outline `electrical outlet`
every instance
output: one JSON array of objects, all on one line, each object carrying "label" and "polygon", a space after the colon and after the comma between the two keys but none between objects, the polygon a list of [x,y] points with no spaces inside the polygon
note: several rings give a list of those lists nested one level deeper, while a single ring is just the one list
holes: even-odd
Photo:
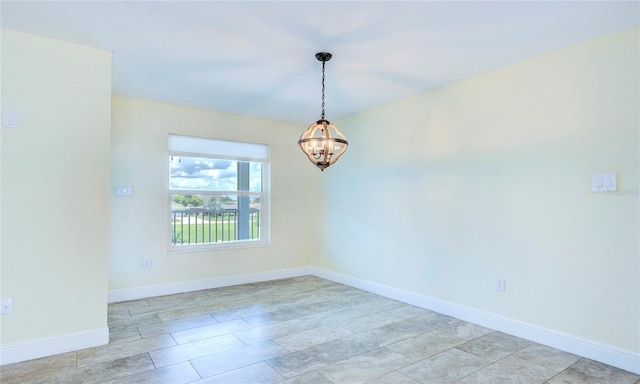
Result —
[{"label": "electrical outlet", "polygon": [[11,314],[13,311],[13,299],[4,299],[0,301],[0,315]]},{"label": "electrical outlet", "polygon": [[506,282],[504,278],[496,278],[495,281],[495,290],[498,291],[504,292],[506,289]]},{"label": "electrical outlet", "polygon": [[151,269],[152,267],[152,259],[148,258],[143,260],[143,268],[146,269]]}]

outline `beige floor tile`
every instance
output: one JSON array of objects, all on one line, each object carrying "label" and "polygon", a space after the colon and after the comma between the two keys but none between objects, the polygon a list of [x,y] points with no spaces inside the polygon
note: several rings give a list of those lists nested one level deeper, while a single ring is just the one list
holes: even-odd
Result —
[{"label": "beige floor tile", "polygon": [[447,326],[456,320],[455,318],[445,315],[430,311],[430,312],[420,316],[418,318],[423,322],[430,325],[432,327],[438,328],[442,328]]},{"label": "beige floor tile", "polygon": [[193,291],[171,295],[151,297],[146,299],[150,306],[159,305],[157,304],[169,306],[174,305],[184,305],[184,304],[202,297],[206,297],[208,296],[205,292],[201,291]]},{"label": "beige floor tile", "polygon": [[182,384],[191,383],[201,378],[188,362],[184,362],[179,364],[168,366],[121,378],[106,382],[105,384]]},{"label": "beige floor tile", "polygon": [[455,319],[446,324],[439,329],[458,337],[466,339],[473,339],[487,334],[493,332],[492,330],[478,325]]},{"label": "beige floor tile", "polygon": [[175,346],[176,344],[172,337],[167,334],[129,342],[114,344],[88,349],[77,352],[77,366],[80,367],[96,364],[149,352],[168,347]]},{"label": "beige floor tile", "polygon": [[165,302],[158,300],[152,305],[141,307],[129,308],[129,311],[132,316],[139,316],[149,314],[157,314],[164,311],[168,311],[192,307],[196,307],[198,305],[196,303],[190,300],[183,302],[178,300],[172,301],[165,299]]},{"label": "beige floor tile", "polygon": [[[404,329],[409,332],[417,334],[424,333],[438,329],[439,327],[438,325],[439,321],[434,319],[433,314],[424,314],[416,317],[409,318],[399,322],[393,323],[395,327]],[[396,314],[393,310],[389,312]]]},{"label": "beige floor tile", "polygon": [[283,380],[282,384],[335,384],[326,378],[316,371],[312,371],[306,373],[284,381]]},{"label": "beige floor tile", "polygon": [[420,384],[420,383],[406,376],[399,372],[395,371],[365,383],[370,384]]},{"label": "beige floor tile", "polygon": [[272,341],[267,341],[246,346],[245,345],[235,348],[226,350],[221,352],[209,354],[200,358],[192,359],[191,362],[202,378],[208,377],[237,369],[242,367],[287,354],[287,351]]},{"label": "beige floor tile", "polygon": [[257,328],[260,327],[264,327],[275,324],[294,319],[296,318],[294,311],[287,311],[279,310],[271,312],[258,314],[244,317],[243,320],[245,321],[253,327]]},{"label": "beige floor tile", "polygon": [[369,313],[379,312],[384,311],[388,311],[405,305],[405,303],[395,300],[378,296],[377,297],[366,295],[358,299],[366,302],[359,306],[366,306],[366,310]]},{"label": "beige floor tile", "polygon": [[277,306],[270,304],[254,304],[252,305],[244,306],[215,312],[211,314],[212,316],[220,322],[224,322],[232,320],[240,319],[245,317],[263,314],[276,311],[279,309]]},{"label": "beige floor tile", "polygon": [[110,332],[117,332],[136,327],[141,326],[160,323],[162,321],[157,313],[148,314],[131,317],[113,321],[114,322],[109,323],[109,328]]},{"label": "beige floor tile", "polygon": [[392,350],[414,361],[418,361],[432,356],[452,348],[465,342],[465,340],[437,330],[418,335],[412,338],[388,345],[387,348]]},{"label": "beige floor tile", "polygon": [[331,322],[331,318],[312,316],[308,317],[295,318],[288,320],[250,329],[244,331],[236,332],[235,335],[247,344],[252,344],[258,342],[276,338],[310,329],[318,328]]},{"label": "beige floor tile", "polygon": [[234,336],[229,334],[197,341],[190,343],[173,346],[167,348],[159,349],[149,353],[156,367],[161,367],[205,356],[222,351],[240,347],[245,345]]},{"label": "beige floor tile", "polygon": [[332,300],[337,299],[338,295],[334,294],[333,295],[311,294],[298,293],[290,296],[278,296],[279,298],[270,303],[280,309],[297,308],[304,306],[309,306],[308,313],[311,314],[317,312],[313,309],[317,307],[317,311],[333,310],[335,308],[335,304]]},{"label": "beige floor tile", "polygon": [[575,363],[580,359],[578,356],[545,346],[538,344],[533,344],[517,352],[515,355],[521,359],[543,367],[548,368],[556,372],[560,372]]},{"label": "beige floor tile", "polygon": [[39,377],[33,381],[28,382],[32,384],[98,384],[107,381],[143,372],[155,370],[155,368],[148,354],[140,354],[92,365],[77,369],[61,370],[54,375]]},{"label": "beige floor tile", "polygon": [[354,318],[344,322],[342,322],[345,329],[355,334],[356,333],[364,332],[369,330],[405,320],[405,319],[401,317],[385,311],[368,314]]},{"label": "beige floor tile", "polygon": [[318,369],[317,371],[325,377],[335,383],[341,383],[360,384],[379,377],[404,367],[412,363],[412,361],[404,357],[385,348],[380,348]]},{"label": "beige floor tile", "polygon": [[236,299],[236,298],[249,296],[252,291],[255,291],[255,288],[250,284],[245,285],[240,285],[208,289],[201,291],[208,296],[221,299],[226,298]]},{"label": "beige floor tile", "polygon": [[[481,358],[456,349],[451,349],[429,358],[422,360],[400,370],[401,373],[423,384],[449,384],[461,379],[479,370],[491,362]],[[498,380],[494,383],[503,383]]]},{"label": "beige floor tile", "polygon": [[73,370],[76,366],[76,352],[71,352],[60,354],[18,363],[0,366],[0,383],[4,384],[15,383],[27,383],[39,377],[46,377],[61,371]]},{"label": "beige floor tile", "polygon": [[494,331],[480,337],[479,339],[485,340],[489,342],[496,343],[500,344],[514,352],[523,349],[534,343],[530,341],[510,335],[498,331]]},{"label": "beige floor tile", "polygon": [[178,344],[185,344],[200,340],[227,334],[252,328],[251,326],[242,320],[232,320],[222,323],[216,323],[193,328],[172,332],[171,334]]},{"label": "beige floor tile", "polygon": [[474,355],[494,361],[496,361],[515,353],[515,348],[496,343],[491,342],[482,338],[478,338],[454,347],[460,350]]},{"label": "beige floor tile", "polygon": [[509,356],[469,376],[462,379],[460,383],[469,384],[518,383],[519,384],[537,384],[545,382],[556,374],[556,371],[536,365],[521,359],[515,356]]},{"label": "beige floor tile", "polygon": [[156,335],[171,333],[210,325],[220,323],[216,319],[207,314],[205,315],[201,315],[175,320],[165,321],[158,323],[140,326],[137,329],[142,337],[148,337]]},{"label": "beige floor tile", "polygon": [[308,348],[345,337],[354,334],[350,331],[345,329],[340,325],[329,325],[291,334],[281,337],[275,338],[274,341],[288,351],[291,352],[303,350]]},{"label": "beige floor tile", "polygon": [[165,322],[174,320],[178,320],[191,317],[193,316],[208,315],[215,312],[222,311],[227,309],[226,307],[220,304],[211,304],[209,305],[200,305],[193,307],[188,307],[177,309],[165,311],[158,313],[158,316]]},{"label": "beige floor tile", "polygon": [[120,310],[124,309],[127,310],[131,308],[144,307],[149,305],[148,301],[145,299],[140,299],[136,300],[133,300],[124,302],[114,303],[109,304],[109,310]]},{"label": "beige floor tile", "polygon": [[549,384],[581,384],[585,383],[592,384],[634,384],[640,380],[640,376],[631,373],[620,369],[587,359],[580,359],[580,360],[548,381]]},{"label": "beige floor tile", "polygon": [[108,313],[108,323],[110,324],[116,321],[121,320],[130,319],[131,315],[128,309],[115,309],[109,308]]},{"label": "beige floor tile", "polygon": [[324,325],[338,325],[345,326],[352,323],[351,319],[352,320],[367,315],[358,309],[352,308],[348,306],[338,306],[337,310],[310,315],[305,318],[313,322],[318,323],[318,322]]},{"label": "beige floor tile", "polygon": [[416,333],[401,327],[400,328],[396,327],[396,323],[392,323],[387,325],[372,329],[342,338],[342,341],[350,345],[355,349],[361,352],[367,352],[399,341],[404,340],[416,335]]},{"label": "beige floor tile", "polygon": [[121,330],[110,330],[109,335],[109,344],[123,343],[138,340],[142,338],[137,328],[133,327],[134,328],[129,328]]},{"label": "beige floor tile", "polygon": [[193,384],[264,384],[279,383],[284,380],[282,376],[266,363],[263,362],[244,367],[231,371],[209,378],[204,379]]},{"label": "beige floor tile", "polygon": [[389,312],[404,318],[413,318],[415,317],[433,313],[433,312],[427,309],[422,308],[407,304],[402,306],[395,308],[389,311]]},{"label": "beige floor tile", "polygon": [[316,346],[300,351],[290,353],[282,356],[267,360],[267,363],[285,377],[290,378],[325,366],[358,355],[359,352],[340,340],[337,340]]}]

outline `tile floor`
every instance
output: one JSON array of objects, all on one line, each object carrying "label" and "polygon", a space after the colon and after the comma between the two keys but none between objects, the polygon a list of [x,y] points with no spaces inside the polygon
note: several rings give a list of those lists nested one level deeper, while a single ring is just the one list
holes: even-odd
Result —
[{"label": "tile floor", "polygon": [[22,383],[90,383],[229,384],[276,383],[295,384],[366,383],[377,384],[455,383],[460,384],[482,383],[617,384],[640,384],[640,377],[625,371],[446,316],[312,276],[221,288],[113,304],[109,306],[110,345],[0,367],[1,384]]}]

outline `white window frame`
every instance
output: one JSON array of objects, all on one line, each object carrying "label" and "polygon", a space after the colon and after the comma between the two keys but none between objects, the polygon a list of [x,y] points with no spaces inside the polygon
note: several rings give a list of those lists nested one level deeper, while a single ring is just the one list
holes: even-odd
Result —
[{"label": "white window frame", "polygon": [[[269,145],[263,144],[173,134],[169,134],[168,153],[167,160],[171,161],[172,156],[204,158],[231,160],[242,162],[261,162],[261,192],[236,190],[226,191],[197,190],[189,189],[175,189],[171,188],[170,164],[168,164],[169,172],[167,172],[168,200],[167,226],[168,230],[168,253],[177,253],[244,248],[270,246],[270,160]],[[172,198],[173,194],[183,194],[221,196],[229,195],[242,196],[260,196],[260,240],[240,240],[193,244],[183,244],[179,245],[173,244],[172,233]]]}]

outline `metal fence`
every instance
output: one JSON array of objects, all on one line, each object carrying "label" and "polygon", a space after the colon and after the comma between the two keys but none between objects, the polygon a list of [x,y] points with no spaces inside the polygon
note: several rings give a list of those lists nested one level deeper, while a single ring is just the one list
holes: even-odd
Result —
[{"label": "metal fence", "polygon": [[177,245],[200,244],[223,242],[228,242],[242,240],[259,240],[260,236],[260,210],[255,208],[249,208],[248,239],[239,239],[238,220],[238,209],[225,209],[215,210],[195,209],[191,208],[186,210],[173,210],[171,223],[172,229],[172,244]]}]

